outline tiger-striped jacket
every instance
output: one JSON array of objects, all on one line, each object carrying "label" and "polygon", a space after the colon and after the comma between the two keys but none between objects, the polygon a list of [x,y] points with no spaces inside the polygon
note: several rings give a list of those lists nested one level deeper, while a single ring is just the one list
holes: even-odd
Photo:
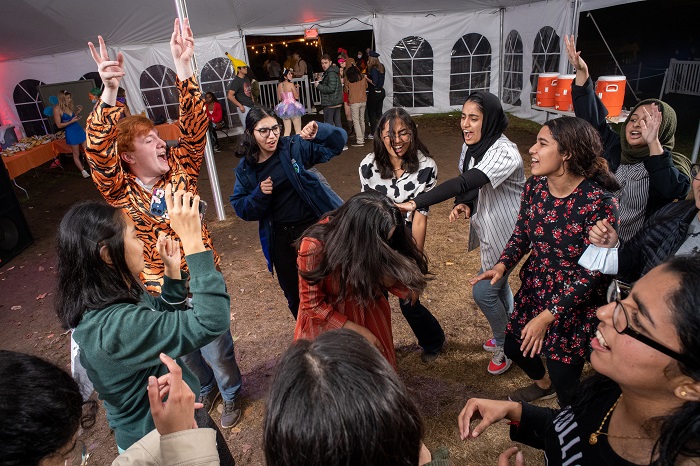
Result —
[{"label": "tiger-striped jacket", "polygon": [[[127,212],[135,223],[138,237],[144,244],[145,271],[140,275],[149,292],[159,293],[164,275],[164,265],[157,251],[156,242],[161,230],[170,235],[175,235],[167,219],[150,213],[152,192],[144,188],[134,175],[123,166],[116,147],[117,123],[123,116],[124,106],[118,102],[115,107],[102,103],[88,117],[86,128],[87,136],[86,153],[92,172],[92,178],[97,188],[108,203]],[[193,193],[198,193],[197,184],[204,153],[208,128],[208,121],[204,102],[196,81],[194,77],[184,81],[176,81],[180,95],[179,126],[181,135],[179,148],[171,148],[168,159],[170,170],[152,187],[165,189],[166,181]],[[207,227],[202,222],[202,238],[207,249],[214,249]],[[183,252],[181,268],[188,270]],[[214,250],[215,263],[219,264],[220,258]]]}]

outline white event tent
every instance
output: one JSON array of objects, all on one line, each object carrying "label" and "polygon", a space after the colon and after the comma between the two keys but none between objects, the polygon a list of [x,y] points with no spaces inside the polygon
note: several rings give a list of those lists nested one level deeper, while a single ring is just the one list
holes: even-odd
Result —
[{"label": "white event tent", "polygon": [[[331,0],[131,0],[90,2],[83,0],[4,0],[0,6],[0,125],[14,125],[20,133],[32,135],[50,132],[37,89],[38,85],[74,81],[96,75],[96,67],[85,45],[103,35],[113,57],[120,50],[125,56],[125,77],[122,81],[132,113],[146,110],[153,120],[177,119],[177,91],[173,84],[175,75],[168,45],[178,4],[185,4],[196,41],[196,56],[201,86],[225,102],[225,90],[234,72],[224,52],[247,61],[246,35],[303,35],[306,28],[317,28],[320,34],[373,29],[376,50],[387,69],[385,109],[400,105],[412,113],[434,113],[460,108],[469,92],[485,89],[500,96],[506,110],[522,117],[544,121],[544,113],[531,109],[539,72],[565,72],[568,66],[562,37],[577,32],[579,13],[638,0]],[[218,189],[214,189],[219,220],[224,216]]]}]

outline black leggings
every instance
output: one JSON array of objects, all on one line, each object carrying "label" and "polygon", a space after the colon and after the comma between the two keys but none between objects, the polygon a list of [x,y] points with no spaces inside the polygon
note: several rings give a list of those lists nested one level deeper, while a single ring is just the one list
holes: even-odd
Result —
[{"label": "black leggings", "polygon": [[279,285],[283,291],[288,303],[288,306],[296,321],[300,301],[298,284],[297,251],[293,244],[307,228],[315,223],[315,219],[293,224],[275,224],[272,242],[272,261]]},{"label": "black leggings", "polygon": [[533,380],[540,380],[548,373],[557,395],[560,407],[564,408],[570,404],[572,394],[579,385],[580,378],[585,362],[583,358],[575,357],[573,364],[568,364],[546,358],[546,371],[540,355],[533,358],[524,355],[520,349],[520,344],[513,335],[507,333],[505,339],[504,350],[507,357],[511,359]]}]

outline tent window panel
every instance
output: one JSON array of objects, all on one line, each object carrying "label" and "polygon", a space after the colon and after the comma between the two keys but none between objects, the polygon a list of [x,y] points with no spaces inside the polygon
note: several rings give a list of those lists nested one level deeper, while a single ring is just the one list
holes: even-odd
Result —
[{"label": "tent window panel", "polygon": [[410,77],[394,77],[394,92],[413,92],[413,79]]},{"label": "tent window panel", "polygon": [[13,100],[19,117],[25,132],[26,136],[44,135],[49,133],[49,127],[47,118],[43,114],[44,106],[39,93],[38,86],[45,84],[39,80],[27,79],[18,83],[13,90]]},{"label": "tent window panel", "polygon": [[[426,40],[417,36],[409,36],[398,42],[392,50],[392,61],[394,96],[394,106],[411,107],[417,105],[414,96],[414,92],[423,92],[430,95],[421,97],[420,102],[428,102],[432,102],[433,68],[433,53],[432,48]],[[426,106],[422,103],[421,106]]]},{"label": "tent window panel", "polygon": [[430,107],[434,105],[433,94],[432,92],[418,92],[414,94],[414,107]]},{"label": "tent window panel", "polygon": [[150,119],[155,122],[165,122],[168,118],[165,107],[161,106],[156,106],[154,107],[148,107],[148,111]]},{"label": "tent window panel", "polygon": [[140,79],[140,89],[154,88],[159,86],[159,83],[155,81],[148,71],[145,71],[141,74]]},{"label": "tent window panel", "polygon": [[92,79],[95,84],[96,87],[101,88],[103,84],[99,74],[98,72],[88,72],[79,79],[82,80],[88,80]]},{"label": "tent window panel", "polygon": [[226,97],[228,86],[235,75],[235,71],[230,61],[226,58],[219,57],[213,59],[206,63],[202,69],[201,81],[204,92],[213,92],[221,105],[223,112],[229,127],[240,126],[240,122],[239,118],[231,118],[237,111]]},{"label": "tent window panel", "polygon": [[166,107],[167,108],[168,118],[172,120],[177,120],[179,117],[179,104],[173,105],[175,104],[171,104]]},{"label": "tent window panel", "polygon": [[553,27],[545,26],[539,30],[534,41],[533,52],[533,60],[532,69],[530,74],[531,90],[530,98],[531,104],[535,104],[538,78],[540,73],[545,72],[553,72],[558,71],[560,54],[560,39]]},{"label": "tent window panel", "polygon": [[177,88],[175,87],[165,87],[162,89],[164,97],[166,103],[171,104],[175,103],[179,103],[179,92]]},{"label": "tent window panel", "polygon": [[475,73],[471,75],[470,90],[472,93],[476,90],[488,90],[490,85],[490,73]]},{"label": "tent window panel", "polygon": [[450,74],[450,89],[466,89],[469,85],[469,74]]},{"label": "tent window panel", "polygon": [[471,69],[471,64],[469,59],[461,58],[452,58],[451,63],[451,74],[461,74],[468,73]]},{"label": "tent window panel", "polygon": [[412,60],[394,60],[392,63],[393,76],[410,76],[412,73]]},{"label": "tent window panel", "polygon": [[466,91],[450,91],[450,105],[462,105],[466,100],[470,92],[465,90]]},{"label": "tent window panel", "polygon": [[491,55],[477,55],[472,58],[472,71],[483,71],[490,70],[491,66]]},{"label": "tent window panel", "polygon": [[142,93],[143,100],[147,107],[151,107],[161,105],[163,104],[163,97],[162,93],[160,89],[156,89],[154,90],[143,90]]},{"label": "tent window panel", "polygon": [[16,107],[17,113],[21,121],[30,120],[43,119],[40,111],[35,103],[28,104],[17,104]]},{"label": "tent window panel", "polygon": [[413,74],[418,75],[433,76],[433,62],[432,58],[430,59],[417,59],[413,61]]},{"label": "tent window panel", "polygon": [[413,93],[400,93],[394,92],[394,107],[413,107]]},{"label": "tent window panel", "polygon": [[433,84],[433,80],[432,76],[425,76],[423,77],[414,77],[413,84],[414,92],[428,92],[432,91]]}]

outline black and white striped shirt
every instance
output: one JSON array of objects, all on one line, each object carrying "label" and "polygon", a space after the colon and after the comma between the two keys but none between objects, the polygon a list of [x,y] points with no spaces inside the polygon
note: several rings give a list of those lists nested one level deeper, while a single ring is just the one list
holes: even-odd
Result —
[{"label": "black and white striped shirt", "polygon": [[645,219],[645,214],[649,196],[649,174],[643,162],[633,164],[621,164],[618,168],[614,175],[621,186],[621,189],[613,193],[619,201],[619,221],[618,234],[620,239],[624,242],[629,241],[643,226]]}]

